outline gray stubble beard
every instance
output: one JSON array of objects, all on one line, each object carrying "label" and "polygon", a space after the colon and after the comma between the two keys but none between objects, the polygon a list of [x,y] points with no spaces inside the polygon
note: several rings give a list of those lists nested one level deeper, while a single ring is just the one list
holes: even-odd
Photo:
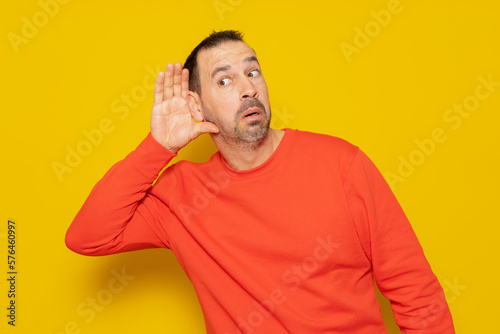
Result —
[{"label": "gray stubble beard", "polygon": [[[219,129],[218,135],[227,143],[239,147],[244,150],[247,149],[254,149],[260,146],[267,135],[270,127],[271,117],[271,110],[267,111],[264,105],[256,99],[249,99],[247,103],[242,104],[242,105],[236,114],[234,119],[235,125],[231,134],[220,126],[220,123],[212,118],[211,111],[209,117],[205,116],[205,120],[215,124]],[[259,107],[263,112],[265,119],[251,122],[247,125],[251,128],[247,131],[239,129],[241,114],[250,107],[254,107],[255,106]],[[254,130],[253,128],[258,126],[258,129]]]}]

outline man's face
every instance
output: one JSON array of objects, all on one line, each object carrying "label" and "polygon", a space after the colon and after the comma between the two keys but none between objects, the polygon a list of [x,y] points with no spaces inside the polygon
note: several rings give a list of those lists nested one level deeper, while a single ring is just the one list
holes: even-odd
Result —
[{"label": "man's face", "polygon": [[246,43],[238,41],[227,41],[216,47],[200,51],[198,55],[198,64],[201,88],[201,107],[204,119],[215,124],[219,129],[219,135],[227,142],[238,143],[259,141],[265,137],[269,128],[271,113],[267,86],[255,53]]}]

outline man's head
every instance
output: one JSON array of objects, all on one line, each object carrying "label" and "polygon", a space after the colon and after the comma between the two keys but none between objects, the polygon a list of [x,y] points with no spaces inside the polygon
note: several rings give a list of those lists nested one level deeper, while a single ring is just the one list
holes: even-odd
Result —
[{"label": "man's head", "polygon": [[269,128],[271,116],[267,86],[254,50],[243,41],[241,33],[230,30],[228,31],[214,32],[197,46],[187,59],[184,67],[189,69],[190,73],[188,103],[194,119],[198,121],[206,121],[214,123],[219,129],[218,136],[228,143],[257,143],[265,137]]},{"label": "man's head", "polygon": [[242,33],[238,31],[232,30],[223,30],[225,31],[214,32],[207,37],[201,42],[196,46],[187,58],[184,64],[184,68],[188,69],[190,74],[189,79],[189,86],[190,90],[197,93],[201,96],[201,89],[199,76],[198,57],[198,53],[203,50],[212,48],[216,47],[224,42],[233,41],[237,41],[244,42]]}]

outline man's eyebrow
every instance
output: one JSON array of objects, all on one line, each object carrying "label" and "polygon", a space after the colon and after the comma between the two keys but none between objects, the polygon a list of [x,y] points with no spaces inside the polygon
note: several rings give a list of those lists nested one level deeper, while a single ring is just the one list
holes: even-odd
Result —
[{"label": "man's eyebrow", "polygon": [[227,66],[218,67],[212,72],[211,77],[213,78],[218,72],[225,71],[229,70],[231,67],[230,65],[225,65]]},{"label": "man's eyebrow", "polygon": [[255,61],[256,62],[259,64],[259,62],[256,56],[250,56],[246,58],[245,57],[244,61],[249,62]]},{"label": "man's eyebrow", "polygon": [[[223,71],[227,71],[231,68],[230,64],[225,66],[218,67],[212,72],[211,76],[212,78],[219,72]],[[252,62],[254,61],[258,63],[259,64],[258,60],[256,56],[249,56],[244,59],[245,62]]]}]

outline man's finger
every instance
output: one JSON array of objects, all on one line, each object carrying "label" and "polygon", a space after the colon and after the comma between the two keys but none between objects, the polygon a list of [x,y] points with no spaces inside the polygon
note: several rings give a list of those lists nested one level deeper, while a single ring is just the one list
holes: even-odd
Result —
[{"label": "man's finger", "polygon": [[173,90],[174,70],[174,64],[170,63],[168,63],[165,71],[164,82],[164,88],[163,99],[165,100],[171,98],[173,95]]},{"label": "man's finger", "polygon": [[189,70],[185,68],[182,70],[181,85],[181,96],[184,98],[186,98],[189,90]]},{"label": "man's finger", "polygon": [[180,63],[176,63],[175,66],[174,70],[173,87],[173,95],[176,96],[181,96],[181,82],[182,68],[182,64]]},{"label": "man's finger", "polygon": [[153,104],[155,105],[161,103],[163,100],[163,92],[164,72],[159,72],[156,78],[154,89],[154,99]]}]

